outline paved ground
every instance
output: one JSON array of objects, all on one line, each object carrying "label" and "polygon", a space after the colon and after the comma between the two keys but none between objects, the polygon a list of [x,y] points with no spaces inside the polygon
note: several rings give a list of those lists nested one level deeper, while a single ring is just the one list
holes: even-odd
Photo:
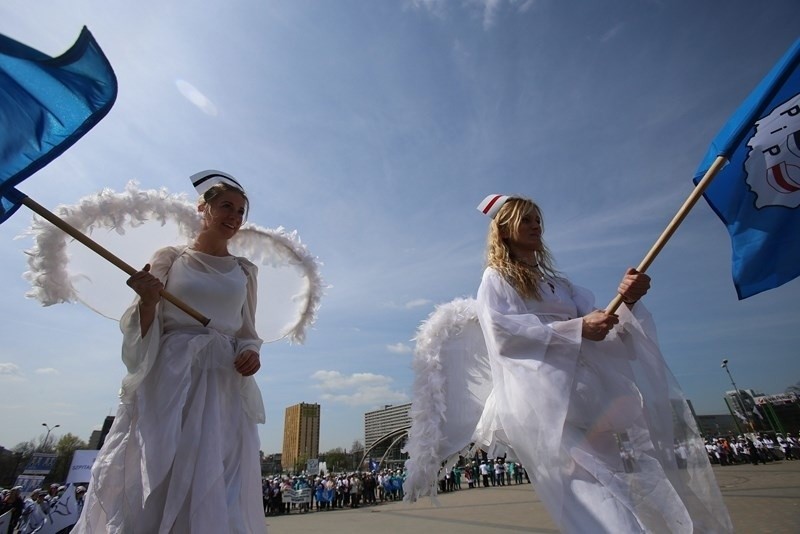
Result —
[{"label": "paved ground", "polygon": [[[403,503],[387,503],[375,506],[272,517],[267,518],[269,534],[307,534],[334,533],[359,534],[484,534],[492,532],[521,532],[554,534],[557,530],[530,485],[512,486],[466,490],[440,495],[440,507],[432,506],[428,498],[410,506]],[[715,468],[715,473],[732,518],[736,532],[765,534],[780,533],[795,534],[800,532],[800,461],[783,461],[759,466],[745,465]]]}]

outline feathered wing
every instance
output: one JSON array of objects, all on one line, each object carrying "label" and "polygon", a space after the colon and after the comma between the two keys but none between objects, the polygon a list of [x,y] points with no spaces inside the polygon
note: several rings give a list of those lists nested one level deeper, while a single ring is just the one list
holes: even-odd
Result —
[{"label": "feathered wing", "polygon": [[[164,246],[190,243],[200,229],[200,221],[196,206],[183,195],[170,194],[167,190],[141,190],[132,181],[121,194],[108,189],[82,199],[75,205],[58,207],[54,212],[68,223],[92,237],[132,266],[142,267],[156,249]],[[246,257],[259,267],[258,315],[256,325],[260,335],[268,341],[286,338],[295,342],[303,342],[307,330],[314,321],[325,286],[320,274],[320,264],[294,232],[288,232],[282,228],[268,229],[246,222],[231,243],[231,253]],[[66,302],[80,302],[102,315],[118,321],[134,296],[124,282],[128,276],[81,245],[73,242],[65,233],[35,216],[27,234],[34,238],[34,246],[27,251],[29,269],[24,275],[33,287],[27,295],[46,306]]]},{"label": "feathered wing", "polygon": [[[294,342],[304,343],[307,328],[314,323],[324,290],[326,286],[320,274],[320,263],[301,241],[296,231],[289,232],[281,227],[270,229],[247,223],[237,234],[230,245],[233,253],[246,257],[260,266],[259,279],[272,279],[275,283],[260,283],[258,296],[259,308],[257,323],[271,321],[275,326],[264,331],[278,331],[279,339],[287,338]],[[275,298],[282,291],[282,298]]]},{"label": "feathered wing", "polygon": [[410,412],[412,422],[405,450],[410,456],[406,463],[407,474],[404,486],[405,500],[413,501],[424,495],[436,496],[437,475],[444,461],[467,448],[473,440],[473,436],[492,388],[492,382],[486,346],[476,314],[474,299],[456,299],[439,306],[418,329],[413,364],[414,378],[412,406]]}]

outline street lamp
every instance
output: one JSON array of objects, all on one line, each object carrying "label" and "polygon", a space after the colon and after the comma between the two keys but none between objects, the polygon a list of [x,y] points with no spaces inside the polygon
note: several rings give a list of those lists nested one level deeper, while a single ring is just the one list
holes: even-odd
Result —
[{"label": "street lamp", "polygon": [[734,392],[744,415],[749,425],[752,433],[754,431],[754,426],[751,420],[750,415],[744,403],[739,390],[735,383],[731,373],[728,366],[728,359],[723,359],[722,362],[721,367],[724,368],[730,379],[732,385],[734,389]]},{"label": "street lamp", "polygon": [[42,443],[41,447],[43,450],[44,446],[48,443],[49,436],[52,430],[56,428],[60,427],[60,424],[57,424],[52,427],[51,427],[46,423],[42,423],[42,426],[45,426],[47,429],[47,433],[45,439]]}]

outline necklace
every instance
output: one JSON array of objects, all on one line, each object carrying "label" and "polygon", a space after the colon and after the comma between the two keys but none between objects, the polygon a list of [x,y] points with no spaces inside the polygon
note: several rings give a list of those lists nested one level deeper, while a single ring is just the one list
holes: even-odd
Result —
[{"label": "necklace", "polygon": [[542,273],[538,263],[531,264],[521,259],[516,259],[515,261],[530,270],[535,271],[543,278],[543,273]]},{"label": "necklace", "polygon": [[535,272],[538,276],[541,282],[546,282],[550,289],[551,293],[555,294],[555,288],[554,284],[550,281],[546,279],[545,275],[540,268],[538,263],[532,264],[520,259],[515,260],[524,266],[528,269]]}]

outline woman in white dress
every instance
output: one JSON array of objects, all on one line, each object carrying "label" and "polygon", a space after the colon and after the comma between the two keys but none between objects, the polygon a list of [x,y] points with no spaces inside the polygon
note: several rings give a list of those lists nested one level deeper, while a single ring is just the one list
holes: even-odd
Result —
[{"label": "woman in white dress", "polygon": [[[584,533],[685,532],[730,532],[732,528],[691,414],[659,351],[652,319],[639,301],[651,286],[648,276],[629,268],[618,288],[624,304],[615,315],[594,309],[593,296],[558,273],[542,238],[543,227],[540,209],[528,199],[496,195],[488,197],[478,208],[492,217],[487,246],[487,266],[477,296],[477,313],[489,355],[493,388],[474,438],[485,446],[501,444],[511,449],[530,474],[539,495],[562,532]],[[686,459],[678,462],[674,453],[676,444],[686,451]]]},{"label": "woman in white dress", "polygon": [[[262,397],[253,377],[260,367],[259,351],[262,343],[254,328],[257,268],[249,260],[228,253],[228,241],[237,233],[245,218],[249,202],[233,176],[211,170],[191,177],[201,196],[198,206],[203,226],[192,246],[158,249],[150,263],[126,282],[139,295],[120,321],[123,337],[122,357],[129,373],[123,380],[117,417],[94,464],[83,513],[73,533],[135,533],[250,534],[267,532],[262,505],[257,424],[265,421]],[[196,321],[160,297],[162,287],[211,319],[208,327],[201,327]]]}]

